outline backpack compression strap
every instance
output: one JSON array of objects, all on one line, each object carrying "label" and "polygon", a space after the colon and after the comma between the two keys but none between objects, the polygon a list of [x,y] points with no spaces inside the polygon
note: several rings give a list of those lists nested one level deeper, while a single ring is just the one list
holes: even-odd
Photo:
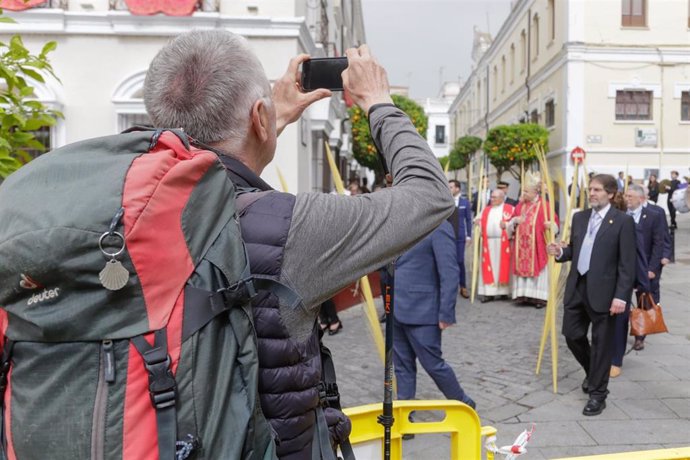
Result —
[{"label": "backpack compression strap", "polygon": [[143,335],[133,337],[131,341],[137,349],[145,363],[145,367],[149,374],[149,391],[152,404],[155,408],[158,438],[159,460],[171,460],[176,459],[177,427],[175,402],[177,393],[176,383],[171,368],[171,359],[168,353],[167,344],[167,332],[164,328],[154,332],[154,345],[150,345]]},{"label": "backpack compression strap", "polygon": [[182,342],[202,328],[215,317],[235,307],[244,305],[255,297],[259,290],[265,290],[271,292],[279,298],[280,302],[292,309],[296,308],[300,305],[302,300],[300,296],[287,286],[273,279],[256,275],[251,275],[245,277],[229,287],[213,292],[189,286],[185,287],[185,305],[182,332]]}]

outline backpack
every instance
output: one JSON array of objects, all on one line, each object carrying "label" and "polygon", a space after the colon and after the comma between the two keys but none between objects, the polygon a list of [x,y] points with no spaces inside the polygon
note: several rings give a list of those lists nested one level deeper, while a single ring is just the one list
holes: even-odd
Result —
[{"label": "backpack", "polygon": [[136,131],[71,144],[41,156],[9,177],[0,188],[0,383],[2,459],[130,459],[134,460],[233,459],[275,459],[272,431],[261,412],[258,396],[258,356],[249,302],[259,289],[270,289],[289,305],[297,306],[301,300],[292,291],[272,280],[251,278],[237,216],[235,188],[214,153],[192,147],[183,131],[158,129]]}]

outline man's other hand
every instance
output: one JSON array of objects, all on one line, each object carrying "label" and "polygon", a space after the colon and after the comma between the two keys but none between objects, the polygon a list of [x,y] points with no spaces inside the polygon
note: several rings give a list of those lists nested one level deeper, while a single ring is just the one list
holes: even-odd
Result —
[{"label": "man's other hand", "polygon": [[626,303],[622,301],[619,299],[613,299],[610,309],[610,314],[613,315],[619,314],[623,313],[625,309]]},{"label": "man's other hand", "polygon": [[648,271],[648,279],[650,279],[650,280],[655,278],[656,276],[654,272],[652,271]]},{"label": "man's other hand", "polygon": [[439,324],[439,328],[442,330],[444,330],[452,326],[452,323],[448,323],[440,321]]},{"label": "man's other hand", "polygon": [[346,50],[346,55],[348,59],[348,66],[342,73],[344,87],[348,92],[353,101],[368,114],[370,107],[376,104],[383,103],[392,103],[387,75],[385,70],[371,55],[367,45],[363,45],[358,48],[353,48]]},{"label": "man's other hand", "polygon": [[547,245],[547,253],[550,255],[558,257],[561,253],[561,248],[560,244],[556,243],[551,243]]},{"label": "man's other hand", "polygon": [[278,80],[274,83],[272,91],[272,97],[276,112],[276,127],[277,135],[280,135],[283,130],[287,125],[296,121],[308,106],[317,101],[332,95],[331,91],[327,89],[319,89],[309,92],[303,92],[300,85],[301,73],[298,69],[301,64],[311,58],[306,54],[301,54],[291,59],[286,73]]}]

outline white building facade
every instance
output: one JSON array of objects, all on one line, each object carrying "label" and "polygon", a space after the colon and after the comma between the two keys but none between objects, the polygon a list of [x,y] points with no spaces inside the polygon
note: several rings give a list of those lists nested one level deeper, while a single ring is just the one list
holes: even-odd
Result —
[{"label": "white building facade", "polygon": [[452,143],[450,139],[450,118],[449,109],[451,104],[459,92],[461,84],[457,82],[445,82],[442,86],[438,98],[427,98],[418,102],[423,108],[428,118],[427,141],[431,149],[437,157],[447,156],[452,148]]},{"label": "white building facade", "polygon": [[[0,24],[0,40],[7,42],[11,34],[19,33],[29,49],[37,53],[47,41],[56,40],[59,46],[49,57],[60,82],[52,81],[36,87],[37,98],[64,113],[65,118],[50,130],[49,145],[53,148],[84,139],[117,133],[130,126],[148,120],[143,102],[143,83],[147,67],[159,49],[174,36],[193,29],[226,29],[246,37],[263,65],[269,80],[274,81],[283,75],[291,58],[303,52],[315,57],[344,55],[344,49],[364,43],[364,30],[360,0],[223,0],[196,2],[193,14],[186,16],[155,15],[145,16],[132,14],[124,0],[50,0],[21,12],[4,11],[16,20],[18,24]],[[286,128],[279,139],[275,159],[264,171],[263,178],[279,189],[278,170],[283,174],[290,192],[330,190],[330,172],[324,157],[324,141],[330,142],[343,168],[349,164],[342,140],[344,136],[343,122],[348,116],[341,94],[320,102],[308,110],[298,122]]]},{"label": "white building facade", "polygon": [[576,145],[585,149],[588,169],[595,172],[616,174],[626,170],[636,180],[646,180],[651,173],[657,173],[659,179],[669,178],[671,170],[678,170],[682,176],[687,175],[690,164],[690,6],[688,0],[667,0],[662,2],[649,0],[518,0],[492,43],[478,58],[474,70],[450,108],[453,139],[469,134],[485,138],[487,130],[495,126],[527,121],[542,124],[550,131],[548,162],[553,174],[559,170],[569,182],[574,167],[569,154]]}]

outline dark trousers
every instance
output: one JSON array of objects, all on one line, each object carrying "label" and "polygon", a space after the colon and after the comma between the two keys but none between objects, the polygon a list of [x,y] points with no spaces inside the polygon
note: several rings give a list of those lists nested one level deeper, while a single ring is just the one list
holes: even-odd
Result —
[{"label": "dark trousers", "polygon": [[462,288],[466,288],[466,279],[465,258],[465,254],[466,242],[464,238],[462,239],[464,240],[456,242],[458,264],[460,272],[459,279],[459,286]]},{"label": "dark trousers", "polygon": [[[609,374],[613,352],[613,342],[615,331],[615,318],[610,315],[609,311],[603,312],[595,312],[589,304],[587,293],[587,275],[578,278],[573,299],[568,305],[564,306],[563,331],[568,347],[585,371],[588,379],[590,397],[599,400],[605,400],[608,393]],[[592,329],[592,340],[590,345],[587,335],[590,324]]]},{"label": "dark trousers", "polygon": [[424,369],[430,376],[447,399],[452,399],[467,402],[468,398],[457,379],[456,375],[453,370],[445,361],[442,356],[441,343],[442,330],[436,325],[407,325],[394,320],[394,365],[397,382],[397,393],[398,399],[405,400],[414,399],[416,392],[416,377],[417,371],[416,360],[418,360]]},{"label": "dark trousers", "polygon": [[[676,210],[670,198],[668,198],[667,205],[669,211],[671,226],[676,226]],[[669,191],[669,197],[672,195]]]}]

